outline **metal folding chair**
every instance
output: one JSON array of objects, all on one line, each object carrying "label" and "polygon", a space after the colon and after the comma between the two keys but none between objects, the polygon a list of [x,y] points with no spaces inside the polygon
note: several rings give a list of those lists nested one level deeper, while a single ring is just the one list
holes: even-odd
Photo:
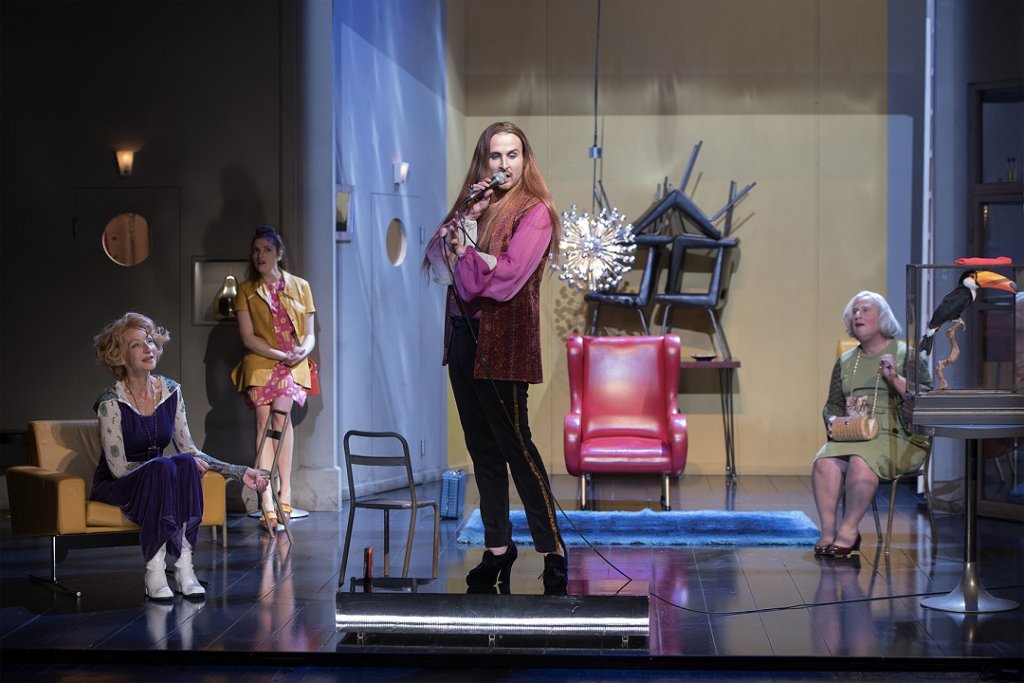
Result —
[{"label": "metal folding chair", "polygon": [[[395,432],[372,432],[352,430],[344,434],[343,441],[348,481],[350,507],[338,587],[344,587],[345,578],[356,508],[383,511],[383,572],[385,577],[389,576],[390,566],[390,512],[398,510],[409,510],[410,520],[406,543],[402,577],[407,577],[409,568],[417,514],[421,508],[432,508],[434,515],[432,577],[436,579],[438,572],[439,534],[440,526],[440,509],[437,501],[420,499],[416,493],[408,443],[404,437]],[[356,481],[353,474],[353,467],[370,468],[393,468],[396,495],[382,496],[358,496]],[[390,453],[400,449],[400,455],[382,454],[372,447],[375,442],[381,449],[386,441],[391,441],[391,448],[383,452]],[[355,452],[351,443],[354,437],[370,445]]]}]

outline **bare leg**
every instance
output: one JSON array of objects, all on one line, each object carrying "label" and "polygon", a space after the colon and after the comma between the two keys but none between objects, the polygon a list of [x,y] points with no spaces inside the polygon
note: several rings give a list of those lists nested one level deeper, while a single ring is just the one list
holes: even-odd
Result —
[{"label": "bare leg", "polygon": [[851,546],[856,542],[860,522],[865,514],[877,490],[879,483],[879,479],[864,460],[858,456],[850,456],[847,470],[844,516],[836,534],[835,545],[847,547]]},{"label": "bare leg", "polygon": [[820,523],[821,530],[819,538],[815,545],[820,546],[832,544],[835,540],[837,527],[837,512],[839,497],[844,475],[848,468],[848,464],[844,458],[818,458],[814,463],[812,473],[812,487]]}]

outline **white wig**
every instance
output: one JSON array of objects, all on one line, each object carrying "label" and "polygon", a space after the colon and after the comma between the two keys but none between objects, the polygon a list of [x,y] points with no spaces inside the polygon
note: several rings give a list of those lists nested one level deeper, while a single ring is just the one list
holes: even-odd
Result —
[{"label": "white wig", "polygon": [[892,339],[901,335],[903,329],[896,319],[889,304],[881,294],[867,290],[863,290],[852,297],[847,304],[843,313],[843,319],[848,335],[853,337],[852,318],[852,309],[858,300],[865,299],[873,301],[879,309],[879,330],[884,337]]}]

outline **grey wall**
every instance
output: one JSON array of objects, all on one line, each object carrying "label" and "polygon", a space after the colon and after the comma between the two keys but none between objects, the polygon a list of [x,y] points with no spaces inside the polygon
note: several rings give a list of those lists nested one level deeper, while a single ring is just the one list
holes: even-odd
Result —
[{"label": "grey wall", "polygon": [[[935,108],[934,189],[935,223],[934,264],[950,264],[958,257],[981,255],[969,253],[971,246],[968,231],[971,220],[968,203],[969,163],[969,84],[1024,79],[1024,3],[1002,0],[975,0],[968,2],[953,0],[935,0],[936,57],[935,62]],[[963,476],[963,442],[936,438],[933,450],[933,475],[936,480],[948,482],[951,488],[957,488]],[[958,364],[946,374],[953,387],[963,383],[966,365]],[[936,282],[934,295],[936,304],[951,287],[950,282]]]},{"label": "grey wall", "polygon": [[[278,225],[289,247],[289,268],[311,281],[317,305],[318,351],[324,393],[296,412],[295,503],[314,509],[337,509],[341,501],[340,434],[348,428],[389,428],[408,433],[428,479],[445,467],[445,380],[440,360],[440,295],[419,278],[420,226],[435,223],[444,212],[445,165],[443,7],[442,2],[231,1],[217,2],[3,2],[2,11],[2,220],[0,234],[0,429],[23,430],[30,419],[90,417],[98,391],[112,380],[93,362],[91,336],[126,309],[147,311],[170,329],[173,338],[158,369],[184,385],[192,431],[200,447],[225,460],[248,463],[254,450],[253,417],[230,386],[229,371],[243,353],[235,324],[198,324],[193,319],[193,259],[246,260],[253,228],[263,221]],[[152,223],[155,255],[134,269],[116,266],[103,256],[98,237],[107,218],[126,210],[143,212]],[[410,232],[405,268],[363,269],[384,252],[384,231],[366,213],[376,202],[382,215],[402,217]],[[358,233],[351,243],[336,244],[334,237],[335,159],[339,181],[354,186]],[[113,151],[122,144],[138,147],[133,176],[118,177]],[[396,189],[391,177],[394,154],[413,163],[408,185]],[[403,315],[427,306],[423,331]],[[237,487],[229,492],[229,504],[239,510],[244,502]]]},{"label": "grey wall", "polygon": [[[2,3],[2,220],[0,234],[0,322],[0,427],[21,430],[30,419],[88,417],[100,388],[112,380],[94,364],[90,340],[103,324],[128,308],[157,311],[174,336],[159,370],[182,381],[197,445],[224,459],[247,463],[253,450],[252,417],[231,390],[227,373],[243,351],[234,325],[192,325],[192,257],[246,259],[251,230],[260,222],[278,223],[288,238],[297,228],[283,219],[282,115],[284,82],[294,74],[282,70],[282,6],[278,2]],[[101,217],[137,206],[139,196],[156,196],[150,203],[162,215],[153,232],[157,255],[132,270],[93,261],[101,248],[91,235]],[[132,177],[118,177],[113,149],[122,143],[139,146]]]},{"label": "grey wall", "polygon": [[925,0],[889,2],[888,68],[889,160],[888,168],[889,178],[887,205],[889,210],[886,290],[889,302],[898,320],[905,321],[906,264],[922,262],[921,227],[924,221],[921,191],[924,168],[924,98],[926,83],[925,62],[927,9]]},{"label": "grey wall", "polygon": [[[446,212],[446,83],[443,3],[439,0],[412,2],[389,0],[374,3],[335,0],[336,179],[351,191],[349,222],[351,240],[338,243],[339,285],[339,363],[342,386],[339,402],[339,435],[350,429],[399,432],[409,441],[418,477],[435,481],[447,466],[447,377],[441,365],[443,328],[443,288],[429,283],[420,267],[426,241]],[[404,228],[404,239],[392,234],[392,247],[404,242],[404,259],[388,251],[388,228],[396,219]],[[409,163],[407,182],[395,184],[393,163]],[[388,481],[356,481],[361,491],[389,486]]]}]

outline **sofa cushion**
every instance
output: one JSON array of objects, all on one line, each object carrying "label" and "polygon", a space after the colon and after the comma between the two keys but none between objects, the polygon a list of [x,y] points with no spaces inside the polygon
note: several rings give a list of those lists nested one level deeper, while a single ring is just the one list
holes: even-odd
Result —
[{"label": "sofa cushion", "polygon": [[89,501],[87,505],[86,522],[88,526],[119,527],[123,527],[131,529],[138,529],[139,527],[124,516],[120,508],[111,504],[94,501]]},{"label": "sofa cushion", "polygon": [[582,444],[580,458],[580,470],[587,473],[673,473],[670,449],[665,441],[641,437],[625,436],[623,437],[601,437],[589,439]]},{"label": "sofa cushion", "polygon": [[[95,469],[102,452],[97,418],[74,420],[39,420],[28,423],[32,447],[29,455],[34,464],[9,468],[7,477],[13,529],[16,535],[57,535],[98,531],[137,530],[138,526],[126,518],[117,506],[89,500]],[[226,524],[225,476],[208,471],[202,479],[204,505],[203,526],[220,526]]]}]

